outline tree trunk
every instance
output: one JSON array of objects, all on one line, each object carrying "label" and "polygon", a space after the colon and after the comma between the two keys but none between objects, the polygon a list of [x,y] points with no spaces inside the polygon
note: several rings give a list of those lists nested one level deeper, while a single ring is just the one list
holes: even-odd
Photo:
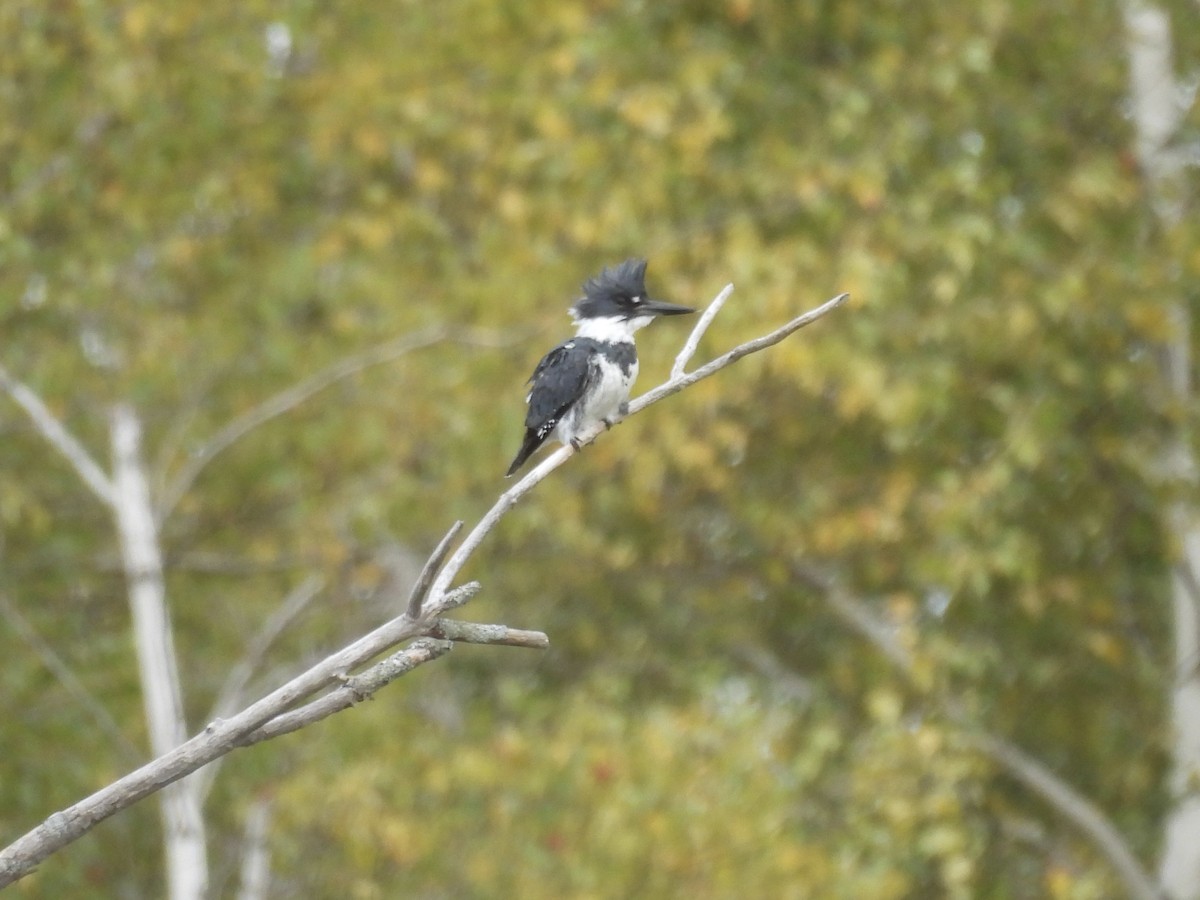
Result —
[{"label": "tree trunk", "polygon": [[[120,404],[113,408],[110,425],[113,462],[114,510],[128,587],[141,686],[152,752],[157,758],[187,740],[180,684],[165,593],[160,547],[141,452],[141,427],[135,412],[128,404]],[[207,890],[208,875],[205,828],[195,779],[186,779],[166,787],[161,795],[168,890],[170,900],[203,900]]]},{"label": "tree trunk", "polygon": [[[1169,696],[1172,731],[1172,806],[1167,817],[1159,878],[1164,893],[1173,900],[1200,900],[1200,749],[1200,512],[1190,500],[1176,499],[1167,505],[1165,523],[1179,554],[1171,584],[1174,634],[1173,677]],[[1185,111],[1173,71],[1170,18],[1160,8],[1131,1],[1125,7],[1131,74],[1131,97],[1138,156],[1161,227],[1169,229],[1181,220],[1183,161],[1169,146]],[[1171,336],[1160,349],[1162,375],[1179,422],[1164,455],[1164,471],[1176,489],[1195,483],[1198,469],[1187,419],[1191,402],[1191,320],[1184,299],[1167,298]]]},{"label": "tree trunk", "polygon": [[261,798],[254,801],[248,811],[244,831],[242,864],[238,900],[266,900],[269,892],[270,878],[270,855],[268,843],[268,830],[270,815],[270,800]]}]

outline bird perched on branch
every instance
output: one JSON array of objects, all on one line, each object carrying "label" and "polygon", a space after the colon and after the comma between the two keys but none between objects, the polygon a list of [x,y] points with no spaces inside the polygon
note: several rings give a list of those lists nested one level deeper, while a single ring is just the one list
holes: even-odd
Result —
[{"label": "bird perched on branch", "polygon": [[511,476],[551,436],[578,449],[579,436],[602,421],[608,428],[627,412],[630,391],[639,371],[633,334],[659,316],[687,314],[696,310],[649,298],[645,285],[646,260],[634,258],[603,271],[583,284],[583,294],[571,309],[577,336],[558,345],[539,362],[531,377],[524,440],[505,477]]}]

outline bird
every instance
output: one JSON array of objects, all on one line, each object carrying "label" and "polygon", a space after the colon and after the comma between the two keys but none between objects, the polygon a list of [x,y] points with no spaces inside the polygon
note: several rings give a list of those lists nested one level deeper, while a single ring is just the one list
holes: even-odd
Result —
[{"label": "bird", "polygon": [[629,395],[640,369],[633,334],[659,317],[694,313],[695,309],[649,298],[645,285],[646,259],[632,258],[602,271],[582,284],[582,294],[570,309],[577,335],[559,344],[541,359],[529,380],[531,388],[526,398],[527,408],[524,439],[505,476],[510,478],[551,435],[578,450],[580,436],[601,422],[608,428],[627,413]]}]

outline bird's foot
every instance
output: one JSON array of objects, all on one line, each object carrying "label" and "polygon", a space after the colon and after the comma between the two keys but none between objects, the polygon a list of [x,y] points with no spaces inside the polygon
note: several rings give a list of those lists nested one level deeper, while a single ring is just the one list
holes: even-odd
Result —
[{"label": "bird's foot", "polygon": [[619,406],[615,415],[610,417],[604,417],[602,420],[606,430],[610,430],[614,426],[619,423],[628,415],[629,409],[628,401]]}]

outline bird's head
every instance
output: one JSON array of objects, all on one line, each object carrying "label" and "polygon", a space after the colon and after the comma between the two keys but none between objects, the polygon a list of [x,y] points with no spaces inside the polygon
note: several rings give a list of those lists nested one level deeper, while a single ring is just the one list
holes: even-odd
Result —
[{"label": "bird's head", "polygon": [[646,259],[631,258],[620,264],[603,270],[583,284],[583,296],[577,300],[571,311],[572,316],[578,326],[583,327],[590,321],[610,321],[615,325],[619,323],[630,333],[651,322],[654,317],[693,313],[694,309],[649,298],[645,283]]}]

